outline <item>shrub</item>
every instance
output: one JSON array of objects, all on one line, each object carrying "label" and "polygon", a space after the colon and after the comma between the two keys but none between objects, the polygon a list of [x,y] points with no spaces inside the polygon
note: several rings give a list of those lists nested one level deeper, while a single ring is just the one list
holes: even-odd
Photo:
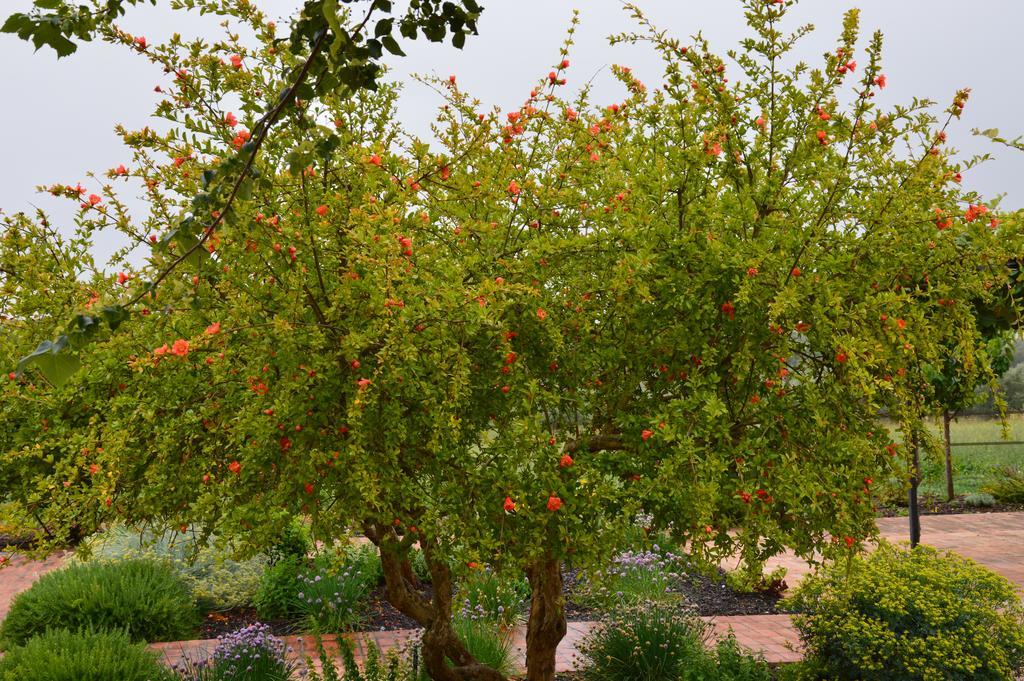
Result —
[{"label": "shrub", "polygon": [[287,660],[284,642],[270,634],[270,629],[264,624],[256,623],[220,638],[211,657],[200,663],[186,665],[183,676],[186,681],[289,681],[299,666]]},{"label": "shrub", "polygon": [[453,628],[456,634],[470,653],[478,662],[498,671],[506,677],[512,674],[514,670],[511,635],[505,631],[496,623],[483,619],[458,618],[453,619]]},{"label": "shrub", "polygon": [[298,519],[294,519],[286,527],[278,541],[266,552],[270,564],[273,565],[285,559],[290,558],[301,560],[306,558],[313,548],[313,544],[306,526]]},{"label": "shrub", "polygon": [[313,631],[324,633],[335,633],[352,629],[361,620],[363,600],[381,578],[381,569],[376,548],[371,545],[318,556],[312,567],[300,568],[297,578],[298,584],[296,611]]},{"label": "shrub", "polygon": [[707,646],[711,633],[710,625],[692,613],[664,605],[642,605],[618,609],[583,640],[580,650],[585,660],[580,671],[586,681],[768,681],[771,677],[766,663],[743,650],[731,636],[720,641],[711,650]]},{"label": "shrub", "polygon": [[92,632],[74,633],[64,630],[51,630],[29,639],[23,646],[12,648],[0,662],[0,681],[170,681],[175,677],[159,662],[157,654],[149,650],[142,644],[132,643],[128,636],[121,632]]},{"label": "shrub", "polygon": [[530,592],[529,584],[524,575],[495,571],[489,568],[471,570],[458,589],[461,603],[459,614],[462,619],[479,619],[507,626],[515,624],[520,618],[524,603]]},{"label": "shrub", "polygon": [[296,616],[298,612],[298,601],[299,585],[298,576],[300,567],[299,559],[294,556],[287,556],[270,565],[264,572],[254,598],[254,604],[260,618],[267,619],[283,619]]},{"label": "shrub", "polygon": [[995,505],[996,501],[992,494],[985,493],[972,493],[964,496],[964,504],[969,507],[991,507]]},{"label": "shrub", "polygon": [[268,562],[267,556],[260,555],[244,560],[232,560],[229,552],[208,541],[197,541],[186,534],[164,533],[160,534],[132,529],[119,524],[90,539],[82,552],[84,556],[107,560],[119,560],[127,558],[146,558],[169,561],[186,581],[202,607],[217,610],[250,605],[259,586],[261,576]]},{"label": "shrub", "polygon": [[593,606],[605,608],[614,608],[624,605],[659,602],[679,602],[681,596],[673,591],[673,585],[680,577],[678,571],[680,558],[671,552],[664,552],[655,544],[652,551],[626,551],[614,557],[610,566],[584,583],[580,595],[581,600]]},{"label": "shrub", "polygon": [[807,667],[819,675],[831,679],[923,680],[940,679],[1008,680],[1024,668],[1024,609],[1011,582],[963,557],[921,546],[911,550],[883,543],[867,557],[854,558],[847,571],[845,564],[806,579],[786,604],[801,612],[794,620],[807,649]]},{"label": "shrub", "polygon": [[982,491],[990,494],[1000,502],[1020,504],[1024,503],[1024,470],[1016,466],[1004,466],[992,473],[987,481],[982,487]]},{"label": "shrub", "polygon": [[429,679],[410,662],[407,656],[392,647],[384,657],[372,641],[365,641],[367,651],[364,665],[360,668],[355,659],[351,645],[346,639],[339,639],[338,643],[344,676],[339,676],[337,666],[333,657],[327,654],[321,639],[317,636],[316,644],[321,670],[317,672],[311,658],[307,657],[306,664],[309,681],[372,681],[429,681]]},{"label": "shrub", "polygon": [[134,559],[107,563],[78,563],[44,575],[29,589],[16,596],[6,618],[0,626],[0,647],[24,644],[31,637],[52,629],[111,631],[122,630],[134,641],[163,641],[189,638],[197,625],[198,615],[193,598],[187,586],[168,564],[144,559]]}]

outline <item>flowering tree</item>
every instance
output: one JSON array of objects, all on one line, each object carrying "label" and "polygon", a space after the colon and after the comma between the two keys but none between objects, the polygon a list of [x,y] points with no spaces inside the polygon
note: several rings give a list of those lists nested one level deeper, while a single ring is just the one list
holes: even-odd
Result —
[{"label": "flowering tree", "polygon": [[[528,678],[553,679],[555,646],[564,634],[561,564],[600,565],[639,510],[709,564],[738,553],[752,574],[783,548],[831,557],[854,549],[874,531],[871,486],[877,476],[907,470],[877,416],[885,408],[909,435],[920,431],[929,385],[924,371],[953,339],[980,337],[969,301],[994,299],[1020,232],[1016,216],[999,220],[959,186],[944,131],[967,102],[963,91],[939,123],[924,103],[879,113],[871,98],[885,83],[876,35],[860,68],[855,60],[856,13],[849,14],[839,45],[819,69],[783,68],[783,58],[803,32],[782,34],[783,4],[746,2],[753,37],[734,58],[743,79],[737,84],[702,39],[685,46],[655,29],[632,7],[641,31],[615,41],[648,41],[665,56],[665,85],[652,93],[627,68],[615,67],[625,99],[605,107],[563,97],[572,33],[552,71],[511,112],[486,112],[450,78],[434,83],[446,100],[434,127],[436,143],[407,138],[394,120],[395,89],[280,99],[280,127],[244,165],[234,153],[250,144],[266,94],[288,86],[277,74],[309,60],[277,49],[272,28],[252,7],[232,10],[262,41],[252,52],[231,33],[223,42],[146,45],[112,28],[109,38],[142,53],[174,76],[157,114],[172,123],[168,133],[122,130],[133,160],[109,171],[101,189],[54,185],[49,190],[81,204],[76,238],[60,243],[42,216],[11,215],[4,225],[5,322],[13,331],[0,346],[12,369],[0,409],[1,480],[60,544],[117,518],[175,528],[194,524],[251,551],[270,544],[290,517],[303,514],[328,541],[357,529],[379,546],[390,602],[424,626],[424,659],[433,679],[501,679],[473,658],[451,630],[451,586],[478,562],[525,570],[532,588],[527,644]],[[88,244],[100,228],[117,229],[127,241],[109,271],[91,266]],[[139,220],[115,196],[129,181],[143,187],[151,212]],[[408,558],[414,545],[422,546],[435,588],[429,597],[417,587]],[[59,336],[16,359],[56,327]],[[193,5],[227,11],[211,0]]]}]

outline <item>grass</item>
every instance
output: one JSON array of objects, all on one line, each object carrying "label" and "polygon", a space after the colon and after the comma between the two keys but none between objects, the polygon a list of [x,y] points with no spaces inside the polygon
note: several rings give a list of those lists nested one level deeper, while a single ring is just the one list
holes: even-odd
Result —
[{"label": "grass", "polygon": [[[1003,428],[998,418],[983,416],[963,416],[951,422],[951,439],[954,444],[952,450],[954,469],[954,486],[957,494],[978,493],[991,474],[1005,466],[1015,466],[1024,467],[1024,414],[1012,414],[1007,417],[1007,444],[961,446],[957,443],[988,442],[1004,442]],[[925,456],[922,462],[923,478],[920,488],[922,493],[945,497],[944,462],[940,459]],[[936,419],[929,426],[941,443],[942,437],[942,419]],[[1019,440],[1021,444],[1010,444]]]},{"label": "grass", "polygon": [[[952,450],[954,469],[954,487],[957,494],[976,493],[995,470],[1010,465],[1024,466],[1024,414],[1008,415],[1006,444],[958,446],[958,443],[985,442],[1003,442],[1003,428],[999,420],[983,416],[963,416],[951,423],[951,440],[954,444]],[[925,493],[945,494],[944,462],[929,459],[923,462],[923,480],[921,488]],[[941,440],[942,432],[941,419],[932,424],[933,431]],[[1022,444],[1008,444],[1019,440]]]}]

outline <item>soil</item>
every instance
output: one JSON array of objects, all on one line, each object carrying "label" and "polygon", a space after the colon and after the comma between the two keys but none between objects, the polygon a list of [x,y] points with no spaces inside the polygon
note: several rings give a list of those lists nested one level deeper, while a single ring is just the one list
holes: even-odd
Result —
[{"label": "soil", "polygon": [[13,535],[0,533],[0,550],[30,550],[36,547],[36,539],[29,535]]}]

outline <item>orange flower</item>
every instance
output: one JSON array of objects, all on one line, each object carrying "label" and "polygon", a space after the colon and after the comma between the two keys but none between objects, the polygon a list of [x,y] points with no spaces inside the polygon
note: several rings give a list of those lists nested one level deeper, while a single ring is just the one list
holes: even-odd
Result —
[{"label": "orange flower", "polygon": [[547,504],[547,510],[554,512],[558,511],[561,507],[563,502],[558,496],[550,495]]},{"label": "orange flower", "polygon": [[221,329],[221,325],[220,322],[215,322],[207,327],[205,331],[206,335],[215,335],[219,333]]},{"label": "orange flower", "polygon": [[180,357],[185,357],[189,353],[190,347],[188,341],[183,339],[179,339],[173,342],[171,349],[171,353]]},{"label": "orange flower", "polygon": [[241,464],[236,460],[235,460],[228,464],[229,471],[235,474],[239,474],[241,469]]}]

